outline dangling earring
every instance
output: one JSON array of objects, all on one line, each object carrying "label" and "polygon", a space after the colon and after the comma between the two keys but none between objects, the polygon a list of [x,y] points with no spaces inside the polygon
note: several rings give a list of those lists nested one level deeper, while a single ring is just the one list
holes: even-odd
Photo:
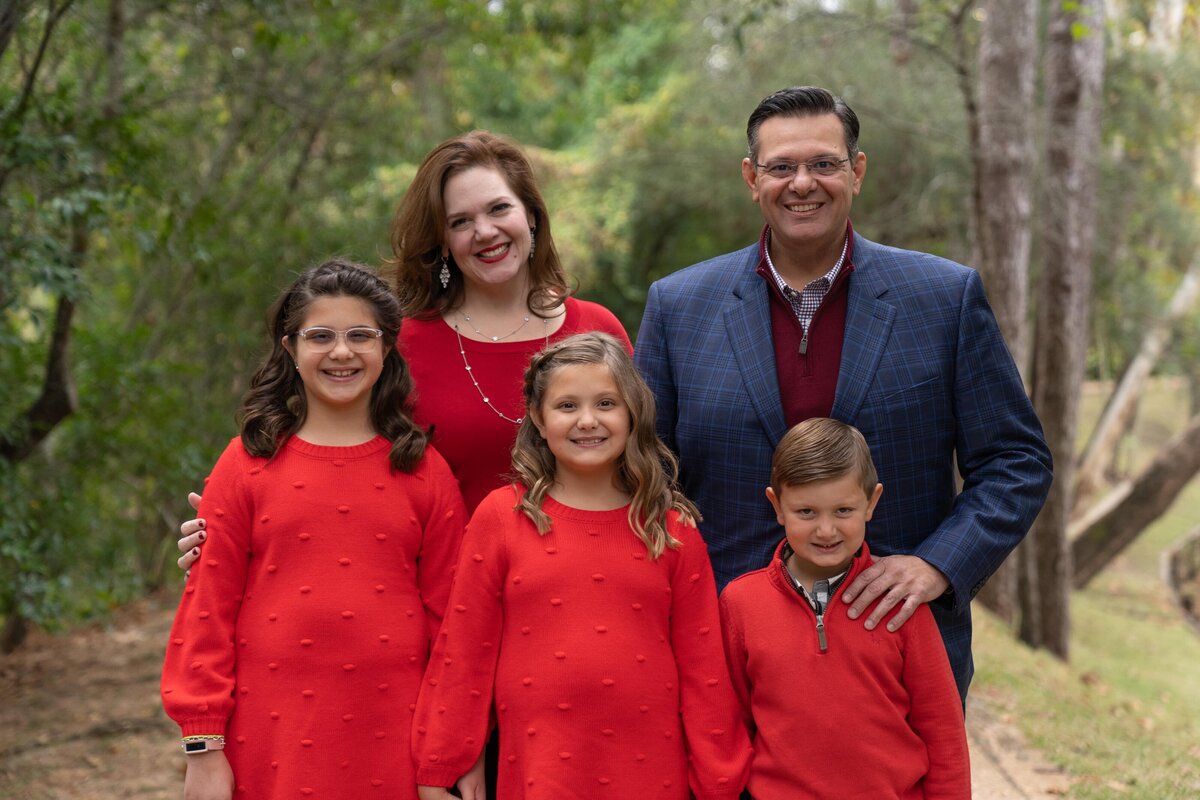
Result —
[{"label": "dangling earring", "polygon": [[536,251],[536,239],[535,237],[536,229],[531,227],[530,232],[531,241],[530,242],[529,261],[532,262]]},{"label": "dangling earring", "polygon": [[294,366],[296,371],[300,371],[299,370],[298,362],[295,362],[294,360]]},{"label": "dangling earring", "polygon": [[439,274],[439,279],[443,290],[447,288],[451,277],[446,255],[443,254],[441,258],[441,268]]}]

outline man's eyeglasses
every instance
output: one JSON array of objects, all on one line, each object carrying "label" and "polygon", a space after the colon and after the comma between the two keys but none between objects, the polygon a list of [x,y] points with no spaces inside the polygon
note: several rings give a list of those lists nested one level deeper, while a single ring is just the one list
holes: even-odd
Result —
[{"label": "man's eyeglasses", "polygon": [[822,157],[803,162],[778,161],[767,164],[756,163],[755,166],[760,173],[770,179],[777,180],[792,179],[803,166],[810,175],[827,176],[832,176],[841,172],[844,165],[849,162],[849,158],[836,159]]},{"label": "man's eyeglasses", "polygon": [[329,352],[334,348],[339,337],[343,337],[348,348],[352,351],[358,353],[370,352],[374,347],[376,340],[383,336],[383,331],[378,329],[366,327],[355,327],[342,331],[338,331],[324,327],[308,327],[298,331],[297,335],[306,342],[307,346],[314,352],[319,353]]}]

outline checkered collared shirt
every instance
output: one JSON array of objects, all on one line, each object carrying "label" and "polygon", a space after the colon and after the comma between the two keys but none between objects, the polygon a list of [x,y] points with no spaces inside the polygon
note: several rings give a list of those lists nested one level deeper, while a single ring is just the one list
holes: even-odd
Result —
[{"label": "checkered collared shirt", "polygon": [[768,238],[763,250],[768,267],[773,278],[784,297],[790,304],[803,331],[806,335],[816,312],[841,270],[848,250],[849,236],[847,235],[840,257],[831,269],[824,275],[811,281],[799,291],[790,286],[782,277],[774,266],[769,253],[769,241],[770,231],[768,230]]},{"label": "checkered collared shirt", "polygon": [[[781,548],[780,557],[783,572],[792,587],[806,600],[816,613],[822,614],[829,600],[849,574],[849,568],[839,574],[824,581],[818,581],[814,583],[814,592],[810,593],[795,576],[787,564],[794,551],[786,541]],[[823,589],[824,599],[818,599]],[[826,587],[819,587],[820,583],[826,583]]]}]

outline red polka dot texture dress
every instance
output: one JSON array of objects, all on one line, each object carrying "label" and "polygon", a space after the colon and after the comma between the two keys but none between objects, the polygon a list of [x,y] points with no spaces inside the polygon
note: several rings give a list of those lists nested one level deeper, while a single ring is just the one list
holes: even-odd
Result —
[{"label": "red polka dot texture dress", "polygon": [[208,479],[199,515],[207,519],[208,540],[186,586],[168,644],[162,681],[164,707],[186,735],[224,734],[238,798],[416,798],[414,774],[409,754],[412,714],[433,633],[444,610],[465,516],[457,485],[443,459],[431,447],[412,474],[390,470],[388,441],[381,437],[356,447],[317,447],[292,436],[271,461],[247,455],[238,438],[229,445]]},{"label": "red polka dot texture dress", "polygon": [[736,800],[748,774],[750,747],[727,671],[721,640],[715,585],[705,546],[697,531],[671,516],[669,530],[683,545],[653,561],[627,521],[628,508],[598,512],[573,509],[547,497],[542,507],[552,519],[552,531],[541,537],[525,514],[513,510],[517,495],[509,486],[487,496],[468,525],[443,629],[438,638],[418,704],[413,741],[419,784],[449,786],[474,763],[486,739],[493,691],[501,738],[497,796],[506,800],[589,798],[687,800],[690,787],[701,800]]}]

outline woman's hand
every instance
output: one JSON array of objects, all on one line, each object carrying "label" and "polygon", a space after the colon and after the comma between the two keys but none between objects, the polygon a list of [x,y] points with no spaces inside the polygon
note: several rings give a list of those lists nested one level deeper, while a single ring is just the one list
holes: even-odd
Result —
[{"label": "woman's hand", "polygon": [[231,768],[223,752],[219,750],[205,752],[187,756],[187,763],[184,792],[184,800],[230,800],[232,795],[234,779]]},{"label": "woman's hand", "polygon": [[456,800],[445,787],[430,786],[418,785],[417,789],[419,800]]},{"label": "woman's hand", "polygon": [[[206,521],[201,518],[186,521],[180,525],[180,537],[178,541],[178,548],[183,554],[177,561],[178,567],[186,572],[199,559],[201,547],[207,536],[205,529]],[[201,499],[200,495],[193,492],[188,494],[188,502],[193,508],[198,510]]]}]

